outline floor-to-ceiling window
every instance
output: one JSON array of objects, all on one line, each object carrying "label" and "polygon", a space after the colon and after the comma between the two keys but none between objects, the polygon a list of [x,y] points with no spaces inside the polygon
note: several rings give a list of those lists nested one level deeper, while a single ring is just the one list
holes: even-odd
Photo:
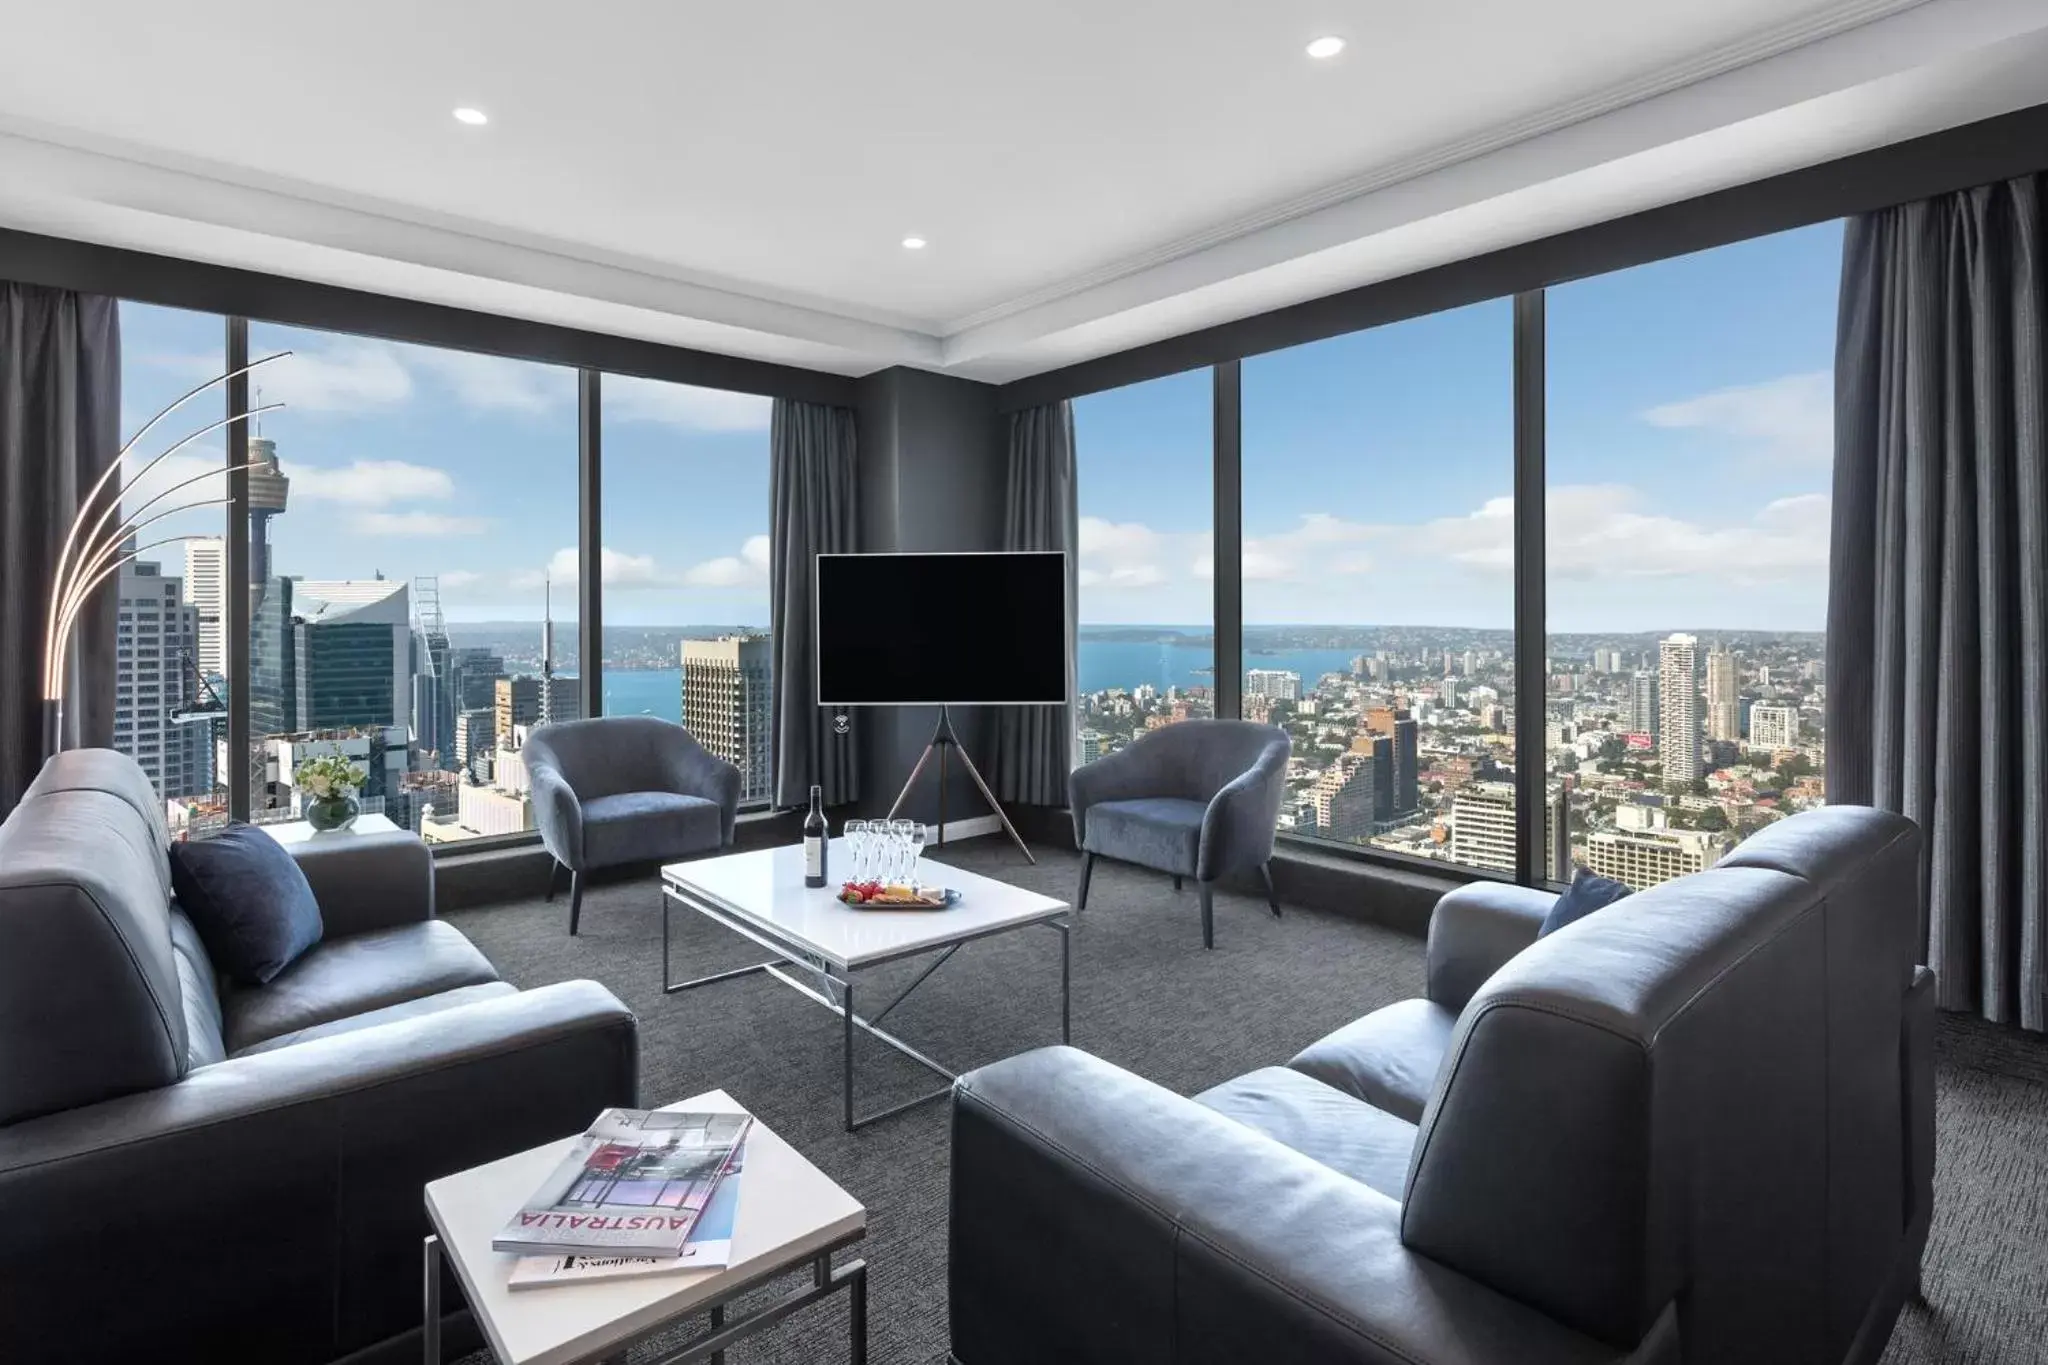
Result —
[{"label": "floor-to-ceiling window", "polygon": [[[226,823],[225,779],[216,772],[216,751],[225,735],[227,654],[223,632],[226,477],[223,433],[216,431],[174,450],[186,437],[226,416],[225,389],[216,387],[192,399],[156,426],[130,453],[122,477],[130,480],[118,516],[134,527],[125,547],[105,557],[109,566],[134,549],[136,556],[112,575],[118,594],[113,747],[137,760],[158,791],[177,833],[203,834]],[[121,432],[124,442],[180,396],[223,371],[226,326],[222,317],[124,301],[119,305],[122,337]],[[101,537],[120,528],[110,522]]]},{"label": "floor-to-ceiling window", "polygon": [[742,770],[742,806],[772,801],[770,734],[772,663],[769,636],[770,398],[608,374],[601,379],[603,706],[606,715],[647,714],[683,723],[701,743]]},{"label": "floor-to-ceiling window", "polygon": [[534,828],[519,745],[528,726],[580,714],[577,674],[578,455],[576,373],[568,368],[252,322],[249,354],[293,353],[252,375],[251,405],[286,404],[251,423],[249,666],[251,816],[257,820],[291,818],[299,806],[292,770],[307,757],[339,751],[364,773],[364,806],[441,843]]},{"label": "floor-to-ceiling window", "polygon": [[1574,862],[1642,887],[1711,865],[1746,834],[1823,800],[1824,633],[1827,595],[1834,348],[1841,228],[1828,223],[1574,282],[1547,291],[1547,743],[1551,819],[1568,819],[1568,834],[1552,840],[1545,872],[1561,880]]},{"label": "floor-to-ceiling window", "polygon": [[1283,726],[1294,742],[1282,831],[1505,872],[1514,871],[1513,407],[1511,303],[1501,299],[1249,358],[1242,365],[1244,715]]},{"label": "floor-to-ceiling window", "polygon": [[1211,372],[1206,367],[1074,400],[1079,517],[1077,749],[1083,763],[1122,747],[1150,728],[1214,713],[1213,593],[1210,532],[1214,506]]}]

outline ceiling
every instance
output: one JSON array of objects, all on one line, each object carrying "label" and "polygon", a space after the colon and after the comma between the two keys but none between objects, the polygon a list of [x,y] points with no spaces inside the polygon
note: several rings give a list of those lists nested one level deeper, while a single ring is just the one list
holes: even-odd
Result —
[{"label": "ceiling", "polygon": [[[1002,380],[2048,99],[2048,4],[2041,0],[1296,0],[982,0],[582,0],[361,0],[333,7],[91,0],[0,0],[0,224],[857,375],[896,363]],[[1328,33],[1349,43],[1334,60],[1310,60],[1303,45]],[[457,124],[456,105],[485,109],[487,127]]]}]

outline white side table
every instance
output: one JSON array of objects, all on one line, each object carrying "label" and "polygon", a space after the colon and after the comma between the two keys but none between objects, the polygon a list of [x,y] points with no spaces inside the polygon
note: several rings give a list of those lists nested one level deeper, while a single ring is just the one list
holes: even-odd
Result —
[{"label": "white side table", "polygon": [[[561,1160],[574,1139],[561,1140],[432,1182],[425,1187],[425,1205],[434,1232],[424,1240],[424,1352],[427,1365],[441,1365],[441,1267],[444,1260],[453,1268],[477,1323],[501,1365],[571,1365],[610,1358],[688,1314],[709,1310],[710,1328],[663,1358],[660,1365],[722,1364],[725,1348],[842,1289],[848,1293],[851,1363],[866,1365],[866,1265],[858,1259],[833,1267],[833,1253],[865,1237],[865,1208],[757,1118],[748,1133],[729,1264],[726,1268],[511,1290],[507,1281],[515,1257],[490,1249],[493,1237]],[[809,1282],[729,1323],[723,1315],[730,1300],[774,1278],[808,1267]],[[742,1107],[723,1091],[711,1091],[668,1107],[679,1111],[742,1112]]]},{"label": "white side table", "polygon": [[344,830],[316,831],[310,823],[304,820],[264,824],[257,826],[280,843],[289,846],[317,841],[342,840],[365,834],[399,831],[399,827],[385,815],[377,813],[359,815],[353,824]]}]

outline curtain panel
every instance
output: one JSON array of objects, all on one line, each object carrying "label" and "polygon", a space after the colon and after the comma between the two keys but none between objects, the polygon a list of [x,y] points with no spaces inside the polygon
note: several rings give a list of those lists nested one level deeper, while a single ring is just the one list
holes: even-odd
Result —
[{"label": "curtain panel", "polygon": [[1846,229],[1838,341],[1826,714],[1830,802],[1870,803],[1914,818],[1926,835],[1924,959],[1939,975],[1939,1004],[2039,1031],[2048,1026],[2043,937],[2048,931],[2048,358],[2048,246],[2044,246],[2043,177],[2034,175],[1853,218]]},{"label": "curtain panel", "polygon": [[[0,818],[11,810],[45,758],[41,687],[48,596],[64,538],[82,500],[119,450],[120,440],[120,353],[118,307],[116,299],[0,281]],[[108,746],[113,739],[117,575],[109,577],[75,627],[66,706],[66,746]]]},{"label": "curtain panel", "polygon": [[1066,706],[1017,706],[997,708],[994,786],[1000,801],[1057,807],[1067,803],[1067,779],[1073,765],[1072,729],[1077,697],[1075,628],[1077,617],[1078,514],[1074,428],[1071,404],[1065,400],[1011,414],[1009,428],[1004,549],[1066,552],[1067,639],[1066,643]]},{"label": "curtain panel", "polygon": [[811,785],[819,785],[828,805],[854,801],[860,794],[858,754],[851,734],[834,733],[834,718],[820,709],[816,693],[814,568],[817,554],[851,552],[858,546],[856,415],[849,409],[777,398],[773,406],[771,426],[771,624],[774,663],[771,732],[776,806],[805,806]]}]

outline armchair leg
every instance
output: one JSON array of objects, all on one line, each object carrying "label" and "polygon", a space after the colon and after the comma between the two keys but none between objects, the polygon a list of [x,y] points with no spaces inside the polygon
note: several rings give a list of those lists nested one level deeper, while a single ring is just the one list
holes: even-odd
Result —
[{"label": "armchair leg", "polygon": [[1204,949],[1213,949],[1213,912],[1212,885],[1208,882],[1198,882]]},{"label": "armchair leg", "polygon": [[1267,898],[1271,912],[1276,919],[1283,916],[1270,870],[1270,861],[1259,866],[1260,876],[1264,884]]},{"label": "armchair leg", "polygon": [[1075,906],[1076,912],[1085,910],[1095,857],[1094,852],[1083,852]]},{"label": "armchair leg", "polygon": [[1178,894],[1183,888],[1183,876],[1180,874],[1174,874],[1172,879],[1174,891]]},{"label": "armchair leg", "polygon": [[557,860],[551,858],[548,885],[545,899],[547,903],[552,903],[555,897],[559,880],[559,875],[563,869],[563,865]]},{"label": "armchair leg", "polygon": [[585,875],[579,871],[571,871],[571,896],[569,926],[569,932],[571,936],[577,935],[580,917],[580,906]]}]

